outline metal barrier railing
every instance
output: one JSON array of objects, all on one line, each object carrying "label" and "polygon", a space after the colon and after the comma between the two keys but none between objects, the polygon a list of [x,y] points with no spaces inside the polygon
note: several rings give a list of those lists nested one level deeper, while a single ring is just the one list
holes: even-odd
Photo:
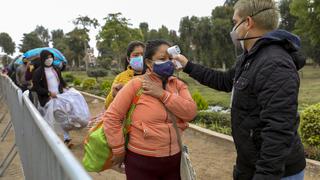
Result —
[{"label": "metal barrier railing", "polygon": [[[29,99],[27,94],[22,94],[21,90],[6,76],[0,74],[0,95],[5,101],[10,112],[12,125],[15,131],[15,140],[16,148],[20,156],[24,175],[26,180],[44,180],[42,179],[51,180],[90,180],[92,179],[65,145],[43,118]],[[0,170],[5,171],[6,167],[1,167],[2,166],[8,166],[14,157],[16,152],[14,146],[13,147],[1,164]],[[0,172],[0,176],[4,172]]]}]

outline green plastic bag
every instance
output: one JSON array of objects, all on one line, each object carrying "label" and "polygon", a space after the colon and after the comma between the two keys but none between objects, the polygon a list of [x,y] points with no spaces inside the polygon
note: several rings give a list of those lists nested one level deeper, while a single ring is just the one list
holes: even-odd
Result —
[{"label": "green plastic bag", "polygon": [[[100,121],[96,126],[89,130],[88,134],[84,141],[84,156],[82,162],[85,169],[90,172],[100,172],[105,170],[111,168],[112,164],[112,151],[109,145],[104,132],[103,121]],[[125,139],[125,146],[127,146],[129,139],[129,133],[132,120],[131,121],[131,116],[141,95],[143,91],[141,87],[136,94],[134,98],[123,125],[123,131]]]}]

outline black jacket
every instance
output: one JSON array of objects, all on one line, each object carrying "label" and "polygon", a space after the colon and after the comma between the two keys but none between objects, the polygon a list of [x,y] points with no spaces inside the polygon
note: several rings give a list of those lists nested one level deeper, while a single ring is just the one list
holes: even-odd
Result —
[{"label": "black jacket", "polygon": [[[44,66],[42,65],[36,69],[32,76],[33,86],[33,90],[37,92],[38,98],[41,106],[45,106],[45,105],[50,99],[49,91],[48,88],[47,81],[45,73]],[[60,83],[59,86],[59,92],[62,93],[63,93],[63,88],[66,87],[66,84],[62,77],[61,73],[58,69],[54,68],[58,75]]]},{"label": "black jacket", "polygon": [[297,111],[298,105],[298,96],[300,80],[297,70],[301,69],[305,63],[305,58],[299,53],[300,39],[296,36],[282,30],[277,30],[267,34],[257,41],[251,50],[238,57],[235,66],[226,72],[220,72],[189,62],[183,70],[202,84],[218,90],[229,92],[233,91],[233,97],[231,113],[232,123],[232,134],[237,151],[237,159],[234,174],[234,179],[245,180],[278,180],[282,177],[293,175],[304,169],[306,165],[303,147],[298,133],[299,119],[299,115]]}]

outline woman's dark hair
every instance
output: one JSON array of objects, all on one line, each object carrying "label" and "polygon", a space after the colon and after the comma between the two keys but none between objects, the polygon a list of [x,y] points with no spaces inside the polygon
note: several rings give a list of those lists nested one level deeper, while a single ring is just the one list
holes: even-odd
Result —
[{"label": "woman's dark hair", "polygon": [[127,55],[124,61],[124,65],[125,71],[126,69],[129,64],[128,60],[126,59],[130,58],[131,53],[133,52],[136,47],[140,47],[141,46],[143,48],[145,48],[145,44],[143,42],[137,41],[134,41],[130,42],[127,48],[127,52],[126,56]]},{"label": "woman's dark hair", "polygon": [[148,59],[151,60],[153,55],[154,55],[157,50],[158,50],[159,46],[164,45],[168,45],[170,48],[171,44],[171,43],[168,42],[168,41],[160,39],[156,39],[158,40],[151,40],[146,43],[145,53],[144,56],[144,60]]},{"label": "woman's dark hair", "polygon": [[41,61],[45,61],[48,57],[49,55],[53,56],[51,57],[54,58],[54,54],[47,50],[42,50],[40,53],[40,59]]}]

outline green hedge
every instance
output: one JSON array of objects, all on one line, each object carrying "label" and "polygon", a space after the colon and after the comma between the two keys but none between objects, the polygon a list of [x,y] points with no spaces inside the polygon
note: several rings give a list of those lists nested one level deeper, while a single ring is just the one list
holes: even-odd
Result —
[{"label": "green hedge", "polygon": [[65,73],[64,75],[63,73],[63,78],[65,82],[70,83],[71,83],[76,79],[75,76],[70,73]]},{"label": "green hedge", "polygon": [[194,123],[205,128],[218,132],[225,134],[231,135],[231,118],[230,114],[221,113],[215,112],[203,112],[199,111],[197,115],[193,122]]},{"label": "green hedge", "polygon": [[97,84],[97,83],[96,79],[92,78],[87,78],[82,82],[82,86],[83,90],[94,89]]},{"label": "green hedge", "polygon": [[197,91],[193,93],[192,97],[195,102],[196,102],[198,110],[207,110],[208,108],[208,103],[203,97],[200,93],[201,92]]},{"label": "green hedge", "polygon": [[87,71],[87,75],[90,77],[95,77],[97,79],[99,77],[103,77],[108,75],[108,71],[106,69],[100,68],[96,68],[94,69],[90,69]]},{"label": "green hedge", "polygon": [[320,148],[320,103],[314,105],[312,105],[306,108],[301,114],[301,124],[300,128],[301,136],[304,142],[309,145],[311,146]]},{"label": "green hedge", "polygon": [[73,85],[76,86],[80,86],[82,82],[80,79],[76,78],[75,80],[74,78]]},{"label": "green hedge", "polygon": [[100,85],[100,89],[102,93],[102,95],[106,95],[105,96],[110,92],[112,84],[112,82],[108,80],[103,81]]}]

